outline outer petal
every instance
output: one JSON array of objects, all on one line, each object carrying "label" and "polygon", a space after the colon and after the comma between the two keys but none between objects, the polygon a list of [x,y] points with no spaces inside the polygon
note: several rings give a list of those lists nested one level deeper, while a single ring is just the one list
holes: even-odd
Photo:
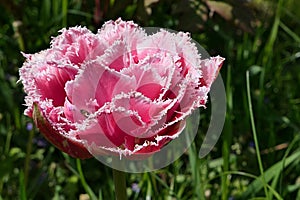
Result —
[{"label": "outer petal", "polygon": [[28,107],[25,112],[28,116],[32,116],[33,102],[39,102],[43,109],[45,109],[50,107],[63,105],[65,96],[64,87],[65,82],[73,78],[76,73],[76,69],[71,67],[73,66],[67,65],[63,68],[59,68],[51,64],[51,58],[49,61],[49,56],[52,52],[52,50],[47,50],[31,55],[25,55],[27,59],[23,66],[20,70],[20,79],[23,83],[25,92],[28,94],[25,98],[25,102]]},{"label": "outer petal", "polygon": [[68,135],[64,134],[63,135],[61,131],[55,129],[53,125],[46,119],[37,104],[34,104],[34,107],[33,118],[37,126],[40,130],[41,132],[47,140],[57,147],[57,148],[73,157],[78,158],[84,159],[92,157],[92,156],[87,150],[80,139],[73,136],[74,137],[69,137]]},{"label": "outer petal", "polygon": [[219,71],[222,66],[225,59],[219,56],[216,57],[212,57],[209,59],[201,60],[201,65],[202,75],[203,75],[200,81],[201,86],[205,86],[209,89],[211,85],[217,76],[219,72]]}]

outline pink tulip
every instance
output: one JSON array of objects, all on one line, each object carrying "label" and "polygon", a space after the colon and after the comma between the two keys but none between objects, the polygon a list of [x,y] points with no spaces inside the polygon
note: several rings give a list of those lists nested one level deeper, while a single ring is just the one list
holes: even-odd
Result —
[{"label": "pink tulip", "polygon": [[151,35],[147,35],[144,30],[132,22],[127,22],[119,20],[106,22],[100,31],[95,35],[85,28],[77,27],[62,30],[60,35],[53,39],[51,43],[51,48],[32,55],[25,55],[26,61],[20,71],[20,77],[27,95],[25,99],[27,108],[24,113],[34,119],[36,124],[44,136],[59,149],[74,157],[81,158],[91,158],[90,150],[101,155],[112,154],[127,156],[133,155],[137,156],[150,155],[156,152],[181,133],[185,126],[185,119],[190,115],[192,111],[200,107],[205,107],[208,92],[222,65],[224,59],[218,56],[202,60],[188,33],[171,33],[163,30]]}]

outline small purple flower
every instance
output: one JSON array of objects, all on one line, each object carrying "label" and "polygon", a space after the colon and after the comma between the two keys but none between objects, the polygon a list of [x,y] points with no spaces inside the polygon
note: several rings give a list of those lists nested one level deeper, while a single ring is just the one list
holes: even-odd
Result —
[{"label": "small purple flower", "polygon": [[133,183],[131,189],[132,187],[133,192],[138,193],[140,192],[140,188],[138,184],[137,183]]},{"label": "small purple flower", "polygon": [[43,148],[47,147],[48,143],[44,138],[39,137],[35,137],[33,140],[33,143],[37,145],[37,147],[42,148]]},{"label": "small purple flower", "polygon": [[26,130],[31,131],[33,128],[33,124],[30,122],[29,121],[26,125]]},{"label": "small purple flower", "polygon": [[255,148],[255,143],[252,141],[249,142],[249,147],[254,148]]}]

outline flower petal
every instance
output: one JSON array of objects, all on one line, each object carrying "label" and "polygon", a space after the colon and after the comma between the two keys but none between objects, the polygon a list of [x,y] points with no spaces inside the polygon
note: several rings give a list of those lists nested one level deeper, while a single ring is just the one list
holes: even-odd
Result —
[{"label": "flower petal", "polygon": [[56,130],[54,126],[47,119],[43,114],[41,110],[37,104],[34,104],[34,107],[33,118],[37,126],[46,139],[57,147],[57,148],[73,157],[82,159],[91,158],[92,156],[86,149],[82,141],[73,136],[71,137],[62,133],[61,130]]}]

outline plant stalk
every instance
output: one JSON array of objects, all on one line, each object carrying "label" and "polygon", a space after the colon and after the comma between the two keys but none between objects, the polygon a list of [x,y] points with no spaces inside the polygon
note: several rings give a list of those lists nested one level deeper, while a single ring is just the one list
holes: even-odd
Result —
[{"label": "plant stalk", "polygon": [[126,187],[126,173],[115,169],[111,169],[113,170],[113,178],[115,189],[116,200],[127,200]]}]

